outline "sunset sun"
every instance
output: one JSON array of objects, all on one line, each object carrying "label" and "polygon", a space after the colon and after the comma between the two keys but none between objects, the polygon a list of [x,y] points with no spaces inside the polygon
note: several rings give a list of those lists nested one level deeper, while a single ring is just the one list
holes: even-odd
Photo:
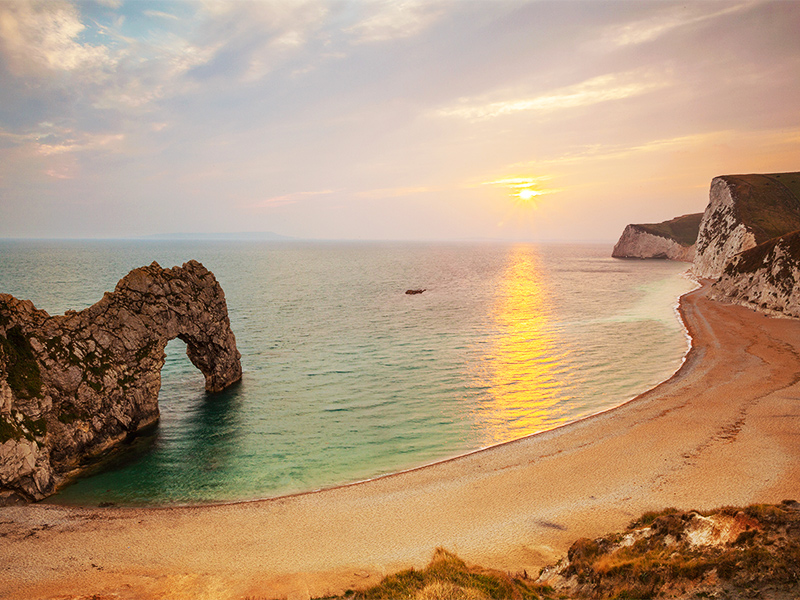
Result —
[{"label": "sunset sun", "polygon": [[529,201],[535,197],[540,195],[543,193],[529,188],[522,189],[515,195],[524,201]]},{"label": "sunset sun", "polygon": [[508,189],[508,193],[514,202],[535,206],[534,199],[540,196],[557,192],[557,189],[541,189],[550,178],[549,176],[541,176],[529,177],[508,177],[484,182],[483,185],[499,186]]}]

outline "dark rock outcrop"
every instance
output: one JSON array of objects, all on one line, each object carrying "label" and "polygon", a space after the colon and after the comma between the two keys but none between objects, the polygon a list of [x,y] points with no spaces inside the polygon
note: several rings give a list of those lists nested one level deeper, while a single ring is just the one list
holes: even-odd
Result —
[{"label": "dark rock outcrop", "polygon": [[167,270],[155,263],[132,271],[117,284],[116,289],[85,310],[54,317],[25,301],[0,293],[0,503],[16,500],[36,500],[51,494],[69,473],[141,429],[158,422],[158,398],[167,342],[177,337],[186,342],[188,358],[204,374],[207,391],[216,392],[241,379],[240,357],[230,325],[224,293],[213,274],[195,260]]},{"label": "dark rock outcrop", "polygon": [[698,277],[715,279],[721,276],[727,263],[734,255],[772,239],[800,229],[800,173],[781,173],[766,175],[759,174],[722,176],[712,179],[709,202],[700,225],[700,230],[697,240],[693,270]]},{"label": "dark rock outcrop", "polygon": [[681,216],[658,224],[631,224],[627,226],[612,252],[612,258],[668,259],[689,262],[693,262],[695,250],[695,244],[698,234],[702,213]]},{"label": "dark rock outcrop", "polygon": [[800,230],[790,234],[773,239],[735,255],[726,265],[720,279],[711,286],[710,297],[717,300],[743,305],[764,312],[796,317],[800,317],[800,237]]},{"label": "dark rock outcrop", "polygon": [[753,505],[742,508],[727,507],[708,512],[665,510],[659,513],[646,513],[625,531],[594,539],[580,538],[571,546],[566,557],[556,565],[542,569],[536,584],[551,586],[554,597],[581,599],[616,598],[723,598],[731,600],[754,598],[781,600],[800,597],[800,503],[785,499],[780,505]]}]

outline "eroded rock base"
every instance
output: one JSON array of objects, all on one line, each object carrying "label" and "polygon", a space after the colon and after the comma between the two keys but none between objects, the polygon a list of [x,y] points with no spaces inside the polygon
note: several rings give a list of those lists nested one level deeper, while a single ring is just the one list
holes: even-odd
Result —
[{"label": "eroded rock base", "polygon": [[113,293],[106,293],[100,301],[84,310],[53,317],[30,302],[0,293],[0,504],[40,499],[54,492],[66,473],[79,469],[87,459],[104,453],[134,433],[157,422],[159,414],[157,403],[166,344],[176,337],[186,342],[189,360],[204,374],[207,391],[218,392],[241,378],[240,357],[229,320],[224,292],[212,273],[195,260],[178,267],[163,269],[156,263],[132,271],[118,283]]}]

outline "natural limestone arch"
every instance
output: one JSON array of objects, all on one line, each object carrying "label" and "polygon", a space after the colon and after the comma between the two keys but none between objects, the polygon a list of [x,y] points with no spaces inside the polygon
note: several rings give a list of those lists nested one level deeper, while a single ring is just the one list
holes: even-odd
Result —
[{"label": "natural limestone arch", "polygon": [[188,359],[204,374],[206,391],[218,392],[242,378],[240,358],[229,320],[224,293],[213,274],[196,261],[165,270],[156,263],[133,270],[96,304],[82,311],[52,317],[29,302],[0,293],[0,500],[44,498],[69,476],[89,460],[159,420],[158,398],[167,342],[177,337],[186,343]]}]

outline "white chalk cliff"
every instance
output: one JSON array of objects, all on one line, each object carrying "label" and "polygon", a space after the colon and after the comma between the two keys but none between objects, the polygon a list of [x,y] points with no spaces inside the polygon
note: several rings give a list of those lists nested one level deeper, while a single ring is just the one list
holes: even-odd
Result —
[{"label": "white chalk cliff", "polygon": [[612,252],[612,258],[666,259],[689,262],[693,261],[695,253],[695,244],[702,213],[680,216],[664,223],[650,224],[628,224]]},{"label": "white chalk cliff", "polygon": [[774,238],[800,229],[800,201],[786,184],[792,186],[797,174],[784,173],[771,175],[730,175],[717,177],[712,180],[708,204],[700,224],[693,267],[694,274],[701,278],[717,279],[721,276],[726,264],[734,255]]},{"label": "white chalk cliff", "polygon": [[754,174],[716,177],[712,182],[709,203],[701,222],[693,270],[698,277],[718,280],[711,287],[710,296],[716,300],[743,305],[767,313],[796,317],[800,317],[800,197],[800,173],[781,173],[768,175]]},{"label": "white chalk cliff", "polygon": [[760,311],[800,318],[800,188],[800,172],[771,174],[728,175],[716,177],[711,182],[708,204],[704,213],[682,216],[662,223],[627,225],[611,256],[619,258],[665,258],[693,262],[693,273],[701,279],[716,279],[709,296],[717,300],[744,305]]},{"label": "white chalk cliff", "polygon": [[720,279],[712,285],[710,295],[712,299],[738,304],[764,312],[800,318],[800,236],[800,230],[766,242],[736,255],[727,263]]}]

